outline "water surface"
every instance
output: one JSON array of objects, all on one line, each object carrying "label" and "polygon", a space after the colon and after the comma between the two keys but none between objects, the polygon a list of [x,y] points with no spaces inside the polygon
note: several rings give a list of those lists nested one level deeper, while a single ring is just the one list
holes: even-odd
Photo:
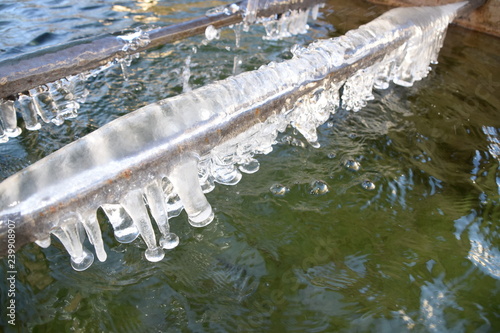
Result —
[{"label": "water surface", "polygon": [[[216,211],[215,222],[203,229],[191,229],[184,214],[172,220],[171,226],[182,242],[158,264],[143,260],[144,243],[120,244],[115,239],[103,213],[99,213],[108,260],[104,263],[96,262],[84,272],[72,271],[67,253],[56,239],[48,250],[31,244],[17,252],[17,324],[12,328],[3,314],[0,324],[11,331],[53,332],[64,331],[91,332],[236,332],[495,332],[500,330],[500,93],[500,40],[451,25],[438,63],[428,77],[409,88],[394,86],[375,94],[377,98],[357,113],[340,110],[319,130],[321,147],[316,150],[291,129],[281,135],[272,153],[259,157],[261,171],[244,177],[236,186],[218,186],[206,196]],[[24,131],[22,135],[0,146],[0,172],[2,179],[117,117],[151,102],[180,93],[183,88],[182,74],[189,56],[191,77],[188,83],[193,88],[266,63],[289,58],[291,45],[342,34],[368,21],[386,9],[359,1],[330,1],[316,22],[311,22],[310,34],[281,41],[262,40],[262,28],[241,33],[241,47],[235,47],[235,33],[230,29],[222,30],[221,39],[208,43],[200,36],[150,51],[132,64],[129,81],[124,81],[118,66],[89,81],[90,96],[77,118],[58,127],[50,125],[37,132]],[[81,37],[143,25],[164,25],[201,14],[210,7],[224,2],[112,1],[65,1],[5,1],[0,7],[2,57]],[[8,300],[3,290],[0,299],[4,310]],[[6,266],[3,260],[0,276],[5,276]]]}]

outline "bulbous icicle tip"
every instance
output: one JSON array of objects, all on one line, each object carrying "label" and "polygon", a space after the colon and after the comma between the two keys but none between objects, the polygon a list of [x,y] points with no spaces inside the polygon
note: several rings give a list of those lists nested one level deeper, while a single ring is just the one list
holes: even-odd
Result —
[{"label": "bulbous icicle tip", "polygon": [[174,167],[168,177],[171,182],[181,201],[188,216],[189,223],[194,227],[203,227],[211,223],[215,217],[211,206],[207,200],[203,192],[199,181],[197,159],[193,157],[186,157],[185,159]]}]

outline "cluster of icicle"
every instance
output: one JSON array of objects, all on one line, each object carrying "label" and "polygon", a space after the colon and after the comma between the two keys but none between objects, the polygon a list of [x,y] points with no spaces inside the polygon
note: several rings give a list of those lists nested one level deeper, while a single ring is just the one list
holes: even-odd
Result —
[{"label": "cluster of icicle", "polygon": [[[430,63],[435,62],[448,24],[453,20],[456,11],[461,5],[450,5],[437,8],[396,9],[363,26],[341,37],[317,41],[306,47],[294,47],[292,59],[279,63],[272,63],[255,71],[242,74],[151,105],[136,112],[149,113],[144,119],[153,119],[151,133],[161,128],[181,133],[188,128],[213,117],[231,118],[242,107],[256,106],[273,97],[283,95],[308,82],[322,82],[314,91],[305,95],[298,100],[293,108],[278,110],[265,121],[214,147],[207,155],[195,157],[197,152],[183,159],[166,174],[147,175],[148,185],[140,188],[135,184],[130,184],[131,190],[112,204],[99,203],[112,224],[117,240],[123,243],[131,242],[140,235],[148,246],[144,256],[151,261],[160,261],[164,256],[164,249],[171,249],[179,243],[179,238],[170,231],[169,219],[178,215],[184,209],[192,226],[201,227],[210,223],[214,217],[213,211],[204,194],[213,190],[215,182],[228,185],[236,184],[241,178],[241,172],[252,173],[258,171],[259,163],[255,158],[255,154],[266,154],[270,152],[279,132],[284,131],[289,124],[300,132],[313,146],[319,146],[316,128],[323,123],[341,106],[347,109],[358,110],[373,98],[372,88],[387,88],[390,81],[406,86],[424,77],[428,72]],[[93,254],[83,246],[85,232],[95,248],[98,259],[103,261],[107,258],[95,213],[82,206],[82,214],[77,212],[61,221],[52,232],[62,243],[70,254],[73,268],[80,271],[89,267],[93,260]],[[367,68],[361,69],[345,81],[338,82],[327,74],[347,63],[353,63],[360,59],[375,46],[390,42],[400,33],[409,29],[410,37],[406,42],[377,63]],[[161,236],[158,244],[148,210],[158,226]],[[43,247],[50,245],[50,237],[36,242]],[[170,115],[161,124],[157,124],[159,115]],[[92,170],[88,174],[90,182],[96,171]]]},{"label": "cluster of icicle", "polygon": [[266,35],[263,39],[275,40],[284,38],[299,34],[307,33],[309,26],[307,25],[309,14],[313,20],[316,20],[320,9],[324,4],[317,4],[310,8],[295,10],[290,10],[277,16],[276,15],[269,17],[258,18],[257,22],[262,24],[266,31]]},{"label": "cluster of icicle", "polygon": [[[120,65],[125,79],[127,80],[127,69],[133,58],[139,56],[137,52],[134,56],[129,55],[122,58],[118,58],[112,63],[103,66],[95,70],[66,77],[56,81],[42,85],[32,89],[26,94],[20,93],[15,101],[0,99],[0,143],[8,142],[10,137],[15,137],[21,134],[21,130],[17,122],[17,111],[24,118],[26,130],[37,130],[41,128],[40,117],[44,123],[52,123],[58,126],[62,125],[66,119],[76,118],[81,104],[85,102],[89,92],[85,87],[86,81],[89,77],[94,76],[116,63]],[[322,5],[317,5],[304,10],[291,10],[281,15],[264,18],[255,18],[258,1],[249,1],[247,8],[247,18],[246,23],[262,23],[266,30],[265,39],[275,40],[307,32],[308,27],[307,22],[309,15],[315,20]],[[128,53],[146,45],[150,42],[147,32],[137,30],[136,32],[116,37],[124,42],[123,51]],[[238,6],[234,5],[220,7],[229,14],[239,10]],[[207,16],[218,14],[217,10],[207,11]],[[218,34],[217,30],[210,26],[214,31],[213,33]]]},{"label": "cluster of icicle", "polygon": [[[69,76],[31,89],[26,93],[20,93],[15,101],[0,99],[0,143],[8,142],[10,137],[15,137],[21,134],[21,129],[18,125],[17,118],[17,112],[19,112],[24,120],[26,129],[31,130],[37,130],[41,128],[39,118],[45,123],[52,123],[58,126],[62,125],[66,119],[76,118],[81,104],[85,102],[89,92],[86,88],[86,83],[87,79],[98,74],[113,65],[112,62],[97,69],[74,75]],[[122,50],[125,52],[130,52],[149,44],[149,36],[143,31],[138,30],[133,33],[117,36],[124,44]],[[125,75],[126,71],[125,67],[131,64],[132,56],[128,56],[115,60],[115,63],[120,64]]]},{"label": "cluster of icicle", "polygon": [[[277,14],[267,17],[258,17],[258,10],[265,8],[271,2],[275,5],[281,1],[277,0],[271,1],[254,0],[247,1],[244,16],[244,30],[247,31],[252,24],[261,24],[265,27],[266,35],[262,38],[269,40],[276,40],[281,39],[295,35],[306,33],[309,27],[307,23],[309,16],[316,21],[320,8],[324,7],[324,4],[316,4],[308,8],[293,10],[288,10],[283,13]],[[211,9],[205,15],[211,16],[223,13],[229,15],[240,10],[239,5],[233,4],[229,6],[222,6]],[[287,4],[292,4],[296,2],[295,0],[282,1]],[[210,35],[215,34],[215,31],[212,26],[211,30]],[[213,39],[206,35],[209,40]]]}]

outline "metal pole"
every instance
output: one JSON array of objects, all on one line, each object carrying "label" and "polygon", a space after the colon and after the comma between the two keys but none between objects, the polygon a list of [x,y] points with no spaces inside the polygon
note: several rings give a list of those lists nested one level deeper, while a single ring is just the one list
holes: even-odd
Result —
[{"label": "metal pole", "polygon": [[[94,214],[101,204],[118,202],[130,191],[144,189],[152,179],[167,175],[185,156],[204,156],[220,145],[247,131],[253,126],[294,107],[295,103],[304,96],[324,89],[325,84],[342,83],[361,69],[367,68],[381,61],[385,56],[408,42],[414,33],[414,25],[405,20],[415,12],[403,12],[399,9],[390,23],[372,25],[375,30],[364,30],[369,24],[338,39],[326,40],[321,45],[322,53],[318,55],[318,44],[296,58],[251,72],[247,72],[147,106],[114,121],[37,162],[0,183],[0,239],[7,239],[8,221],[16,221],[16,247],[40,239],[46,239],[66,216],[78,210]],[[433,11],[424,11],[419,18],[419,28],[435,29],[433,17],[441,17],[440,8]],[[345,50],[339,59],[335,55],[342,44]],[[0,254],[5,254],[5,247],[1,247]],[[426,17],[429,12],[435,16]]]}]

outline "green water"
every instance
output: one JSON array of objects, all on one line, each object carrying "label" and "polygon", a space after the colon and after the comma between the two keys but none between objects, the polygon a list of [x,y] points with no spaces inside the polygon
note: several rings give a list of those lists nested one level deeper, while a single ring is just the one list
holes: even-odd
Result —
[{"label": "green water", "polygon": [[[376,98],[358,113],[339,110],[319,131],[320,149],[313,148],[291,129],[281,135],[272,153],[257,157],[261,164],[259,172],[244,176],[236,186],[217,186],[207,197],[217,213],[213,224],[201,229],[190,228],[184,213],[170,222],[173,230],[182,240],[159,264],[143,260],[144,243],[119,244],[103,214],[99,212],[108,259],[105,263],[96,262],[84,272],[74,272],[69,263],[69,256],[56,239],[48,250],[30,244],[17,252],[16,326],[7,325],[7,280],[0,281],[2,312],[0,323],[7,331],[60,332],[500,332],[500,93],[500,40],[451,26],[438,62],[428,77],[409,88],[394,86],[376,93]],[[130,81],[124,82],[118,67],[90,81],[91,94],[78,119],[36,132],[27,132],[0,147],[0,165],[3,178],[107,122],[152,101],[182,92],[180,77],[187,56],[192,56],[190,84],[193,88],[232,74],[235,54],[241,57],[240,71],[254,69],[264,63],[290,57],[289,48],[296,43],[306,43],[316,38],[337,36],[370,20],[386,9],[359,1],[330,1],[307,35],[283,41],[262,41],[259,28],[242,34],[240,49],[235,48],[233,31],[224,29],[221,39],[203,46],[201,36],[149,52],[132,65]],[[167,0],[146,9],[138,5],[155,2],[99,2],[99,12],[85,17],[75,1],[53,1],[51,6],[69,7],[68,17],[76,17],[73,26],[94,23],[78,34],[140,24],[169,24],[222,2],[191,2],[169,6]],[[330,191],[315,195],[311,183],[322,180]],[[274,195],[269,189],[277,183],[290,189],[284,196]],[[356,161],[361,166],[357,172],[346,167],[346,161]],[[25,1],[13,5],[29,7],[43,1]],[[69,27],[58,38],[74,39]],[[41,35],[48,21],[41,20],[36,32]],[[362,186],[366,180],[376,185],[371,191]],[[66,27],[63,17],[49,23]],[[3,260],[0,277],[8,271]]]}]

